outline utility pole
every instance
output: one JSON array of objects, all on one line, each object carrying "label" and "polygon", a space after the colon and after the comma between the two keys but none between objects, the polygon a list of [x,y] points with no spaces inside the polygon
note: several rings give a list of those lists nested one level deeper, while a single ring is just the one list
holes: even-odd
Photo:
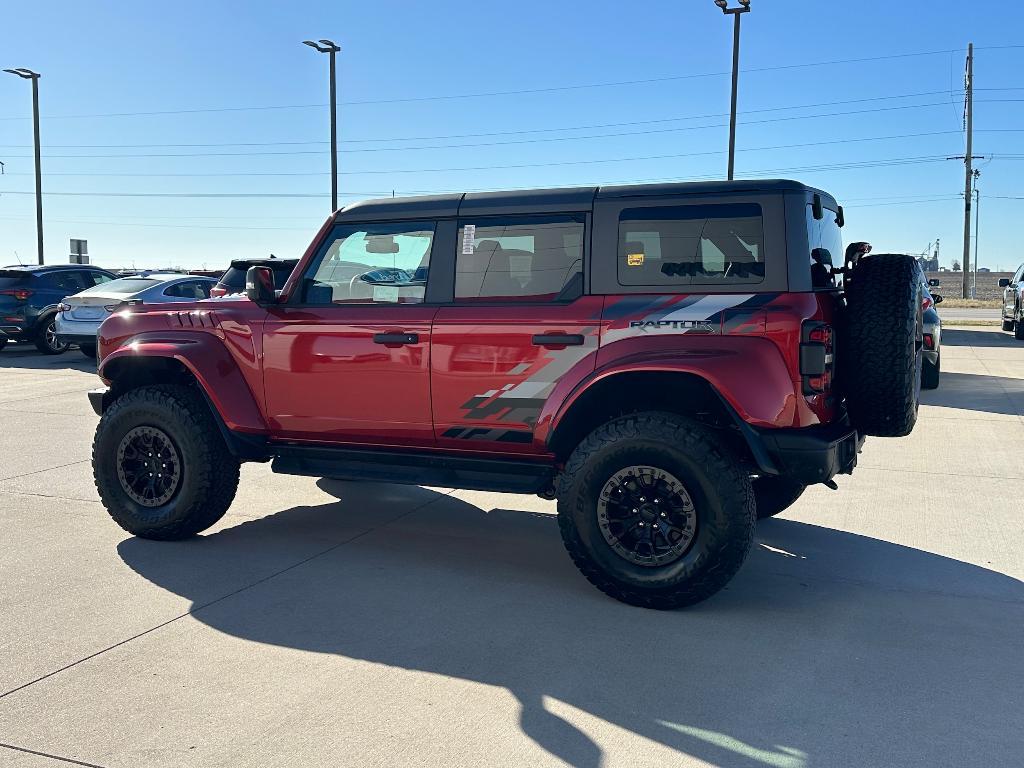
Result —
[{"label": "utility pole", "polygon": [[307,40],[302,43],[320,52],[329,54],[330,121],[331,141],[331,177],[332,199],[332,213],[338,209],[338,176],[337,161],[338,157],[337,136],[336,62],[335,56],[342,49],[330,40],[322,39],[317,42]]},{"label": "utility pole", "polygon": [[4,71],[22,78],[31,80],[32,84],[34,144],[35,176],[36,218],[37,230],[37,258],[40,265],[44,264],[43,221],[42,208],[41,173],[40,126],[38,87],[39,73],[25,68],[4,69]]},{"label": "utility pole", "polygon": [[740,7],[728,8],[728,0],[715,0],[715,4],[727,15],[732,15],[734,19],[731,102],[727,177],[729,181],[734,179],[735,140],[736,130],[738,84],[741,15],[750,11],[750,0],[738,0]]},{"label": "utility pole", "polygon": [[978,243],[980,235],[980,192],[977,186],[977,180],[980,175],[980,170],[976,169],[973,172],[975,204],[974,252],[974,268],[971,298],[977,298],[978,249]]},{"label": "utility pole", "polygon": [[972,200],[972,174],[973,122],[973,43],[969,43],[966,65],[965,85],[966,93],[965,112],[966,128],[965,175],[965,208],[963,254],[963,266],[964,272],[962,298],[969,298],[970,248],[971,226],[970,220]]}]

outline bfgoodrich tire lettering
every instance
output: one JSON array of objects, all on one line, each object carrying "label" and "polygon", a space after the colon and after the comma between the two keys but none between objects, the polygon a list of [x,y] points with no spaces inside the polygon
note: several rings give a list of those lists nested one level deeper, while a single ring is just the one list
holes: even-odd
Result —
[{"label": "bfgoodrich tire lettering", "polygon": [[[580,443],[571,455],[561,476],[558,497],[558,519],[565,547],[585,577],[609,596],[632,605],[660,609],[670,609],[694,604],[716,593],[733,577],[745,559],[753,539],[755,513],[753,492],[746,471],[712,432],[697,423],[671,413],[651,412],[622,416],[598,428]],[[623,468],[633,466],[652,467],[669,473],[683,483],[696,511],[696,531],[685,553],[665,565],[637,564],[619,555],[608,543],[598,520],[598,500],[603,487]]]},{"label": "bfgoodrich tire lettering", "polygon": [[[188,387],[165,385],[140,387],[121,396],[105,412],[98,425],[94,441],[92,461],[96,486],[103,504],[114,521],[125,530],[139,537],[166,540],[187,538],[213,525],[224,515],[234,498],[239,478],[239,463],[228,451],[207,406],[198,393]],[[119,477],[119,452],[124,453],[126,438],[141,428],[153,428],[170,441],[180,462],[173,494],[160,505],[140,504],[126,491],[123,475]]]}]

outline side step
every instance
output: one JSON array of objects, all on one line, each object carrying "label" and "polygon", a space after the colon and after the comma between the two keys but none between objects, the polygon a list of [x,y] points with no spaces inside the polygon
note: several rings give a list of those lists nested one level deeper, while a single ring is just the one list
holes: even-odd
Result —
[{"label": "side step", "polygon": [[518,493],[537,493],[550,486],[555,473],[551,463],[506,459],[484,459],[422,452],[418,453],[381,450],[363,450],[287,445],[274,445],[271,450],[274,454],[272,470],[278,473],[348,480],[356,480]]}]

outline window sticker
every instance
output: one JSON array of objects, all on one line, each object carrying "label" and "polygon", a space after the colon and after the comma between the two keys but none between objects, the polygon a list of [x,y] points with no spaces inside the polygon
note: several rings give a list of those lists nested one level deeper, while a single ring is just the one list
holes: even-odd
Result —
[{"label": "window sticker", "polygon": [[628,266],[642,266],[644,262],[644,253],[631,253],[626,255],[626,261]]},{"label": "window sticker", "polygon": [[396,286],[387,286],[375,285],[373,288],[373,302],[397,303],[399,300],[399,288]]},{"label": "window sticker", "polygon": [[473,255],[475,251],[476,225],[468,224],[463,226],[462,255]]}]

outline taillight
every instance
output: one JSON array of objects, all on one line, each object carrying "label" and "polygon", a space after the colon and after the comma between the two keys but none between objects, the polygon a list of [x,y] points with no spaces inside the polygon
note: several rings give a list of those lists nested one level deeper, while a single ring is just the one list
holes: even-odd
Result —
[{"label": "taillight", "polygon": [[6,289],[4,290],[0,290],[0,295],[9,295],[14,297],[19,301],[26,301],[33,293],[33,291],[28,289]]},{"label": "taillight", "polygon": [[104,310],[111,313],[127,308],[128,304],[125,302],[120,302],[116,304],[104,305]]},{"label": "taillight", "polygon": [[800,346],[800,369],[804,394],[810,396],[826,393],[831,390],[833,378],[834,362],[834,330],[829,324],[816,321],[805,321],[802,328],[802,342]]},{"label": "taillight", "polygon": [[62,302],[58,304],[57,309],[58,312],[66,312],[71,310],[72,306],[66,303]]},{"label": "taillight", "polygon": [[227,291],[226,289],[218,286],[216,286],[210,290],[210,297],[218,297],[226,295]]},{"label": "taillight", "polygon": [[922,310],[927,310],[934,305],[934,300],[929,296],[924,296],[922,300]]},{"label": "taillight", "polygon": [[930,350],[934,349],[934,338],[932,334],[927,333],[923,335],[924,347]]}]

